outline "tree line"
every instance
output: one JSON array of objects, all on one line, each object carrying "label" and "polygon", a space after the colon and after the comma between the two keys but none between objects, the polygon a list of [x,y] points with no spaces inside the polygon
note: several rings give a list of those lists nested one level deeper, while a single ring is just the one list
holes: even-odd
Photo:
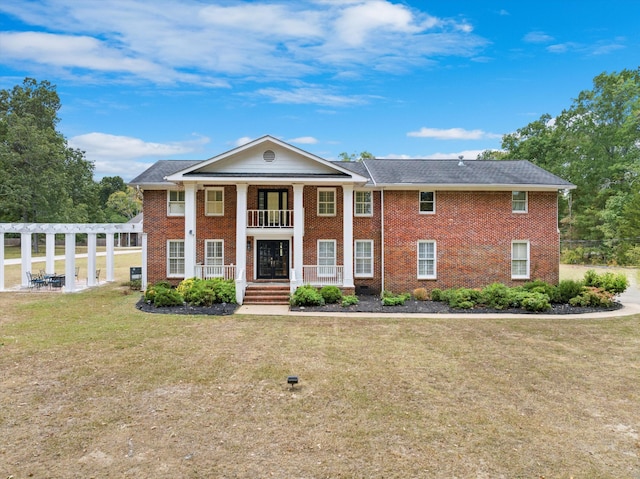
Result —
[{"label": "tree line", "polygon": [[57,129],[61,104],[55,87],[47,81],[26,78],[21,85],[17,85],[9,90],[0,90],[0,222],[27,222],[32,223],[55,222],[84,223],[125,222],[136,215],[141,209],[141,199],[135,190],[127,186],[121,177],[104,177],[98,182],[93,180],[94,164],[87,160],[83,151],[69,147],[66,139]]}]

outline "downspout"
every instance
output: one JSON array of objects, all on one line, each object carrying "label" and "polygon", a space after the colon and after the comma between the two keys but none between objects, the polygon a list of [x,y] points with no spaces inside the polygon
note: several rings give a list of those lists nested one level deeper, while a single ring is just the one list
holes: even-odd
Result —
[{"label": "downspout", "polygon": [[[381,294],[385,287],[385,246],[384,223],[384,190],[382,189],[380,190],[381,196],[380,200],[381,218],[381,243],[380,247],[381,253]],[[367,161],[363,160],[362,162],[374,186],[377,186],[375,179],[367,165]]]}]

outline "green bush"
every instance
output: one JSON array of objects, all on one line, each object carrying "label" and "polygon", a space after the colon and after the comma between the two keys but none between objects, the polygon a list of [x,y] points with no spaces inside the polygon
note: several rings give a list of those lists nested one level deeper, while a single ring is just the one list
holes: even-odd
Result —
[{"label": "green bush", "polygon": [[481,301],[482,292],[477,290],[466,288],[459,288],[455,289],[444,290],[441,295],[442,299],[449,304],[449,306],[453,308],[468,309],[472,308]]},{"label": "green bush", "polygon": [[601,288],[586,286],[581,294],[571,299],[569,304],[573,306],[592,307],[610,307],[613,303],[613,294]]},{"label": "green bush", "polygon": [[549,297],[547,294],[541,292],[533,291],[524,291],[522,295],[519,296],[520,307],[528,311],[539,312],[547,310],[551,308]]},{"label": "green bush", "polygon": [[342,297],[342,301],[341,305],[344,307],[353,306],[351,305],[356,305],[360,302],[356,295],[346,295]]},{"label": "green bush", "polygon": [[556,292],[555,296],[551,301],[562,304],[568,304],[571,299],[579,295],[583,290],[584,286],[584,282],[580,281],[572,280],[561,280],[556,288]]},{"label": "green bush", "polygon": [[153,304],[157,307],[161,307],[178,306],[183,305],[184,299],[180,293],[176,289],[164,288],[162,287],[157,289],[153,300]]},{"label": "green bush", "polygon": [[533,281],[527,282],[522,286],[525,290],[529,291],[542,293],[547,295],[551,301],[555,302],[555,298],[557,297],[557,293],[556,286],[552,285],[541,280],[535,280]]},{"label": "green bush", "polygon": [[412,297],[409,293],[403,293],[397,295],[389,291],[383,291],[382,296],[382,302],[383,306],[397,306],[402,305]]},{"label": "green bush", "polygon": [[595,270],[588,270],[585,274],[584,280],[585,286],[590,287],[600,288],[615,295],[624,292],[628,286],[628,281],[626,275],[623,273],[617,273],[607,272],[599,275]]},{"label": "green bush", "polygon": [[431,292],[431,300],[434,301],[438,302],[443,301],[442,296],[442,290],[438,288],[434,288]]},{"label": "green bush", "polygon": [[144,300],[151,303],[155,303],[155,298],[158,292],[165,289],[171,289],[171,285],[166,282],[159,282],[148,286],[144,294]]},{"label": "green bush", "polygon": [[334,304],[338,302],[342,299],[342,293],[340,289],[336,286],[330,285],[322,287],[319,291],[324,300],[326,304]]},{"label": "green bush", "polygon": [[513,295],[512,288],[509,288],[503,284],[499,283],[494,283],[482,289],[480,302],[485,305],[492,308],[499,309],[508,308],[511,304]]},{"label": "green bush", "polygon": [[190,278],[182,281],[176,289],[181,294],[186,302],[195,306],[210,306],[215,303],[236,303],[235,288],[235,282],[232,280],[225,280],[221,278],[215,278],[203,280],[196,278]]},{"label": "green bush", "polygon": [[320,306],[325,304],[324,299],[318,290],[314,287],[310,285],[304,285],[299,287],[298,287],[291,297],[290,304],[293,306]]},{"label": "green bush", "polygon": [[206,283],[211,286],[215,293],[216,301],[218,303],[236,303],[236,293],[235,282],[233,279],[225,280],[221,278],[206,279]]}]

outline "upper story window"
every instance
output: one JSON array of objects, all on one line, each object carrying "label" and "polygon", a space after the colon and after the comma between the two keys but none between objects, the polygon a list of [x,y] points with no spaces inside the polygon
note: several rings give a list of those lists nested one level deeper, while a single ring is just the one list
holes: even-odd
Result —
[{"label": "upper story window", "polygon": [[512,212],[517,213],[526,213],[528,210],[528,196],[527,192],[521,191],[512,191]]},{"label": "upper story window", "polygon": [[210,216],[224,216],[224,188],[209,188],[205,190],[205,215]]},{"label": "upper story window", "polygon": [[421,214],[431,214],[435,213],[435,191],[419,191],[419,210]]},{"label": "upper story window", "polygon": [[168,193],[168,203],[167,214],[170,216],[183,216],[185,213],[185,191],[169,190]]},{"label": "upper story window", "polygon": [[318,216],[336,216],[336,188],[318,188],[318,201],[317,212]]},{"label": "upper story window", "polygon": [[373,212],[373,196],[371,191],[355,191],[354,212],[355,216],[372,216]]}]

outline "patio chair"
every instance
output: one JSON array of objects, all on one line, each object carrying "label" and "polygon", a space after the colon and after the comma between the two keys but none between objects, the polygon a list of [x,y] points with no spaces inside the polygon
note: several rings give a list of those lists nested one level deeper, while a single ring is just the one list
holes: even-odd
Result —
[{"label": "patio chair", "polygon": [[78,279],[80,267],[79,266],[75,268],[75,280],[77,281]]},{"label": "patio chair", "polygon": [[96,271],[96,284],[99,284],[100,275],[101,271],[102,270],[98,269]]},{"label": "patio chair", "polygon": [[27,271],[26,273],[28,281],[28,285],[30,289],[33,289],[34,287],[38,289],[44,285],[45,285],[45,281],[43,277],[37,276],[33,276],[32,273]]}]

